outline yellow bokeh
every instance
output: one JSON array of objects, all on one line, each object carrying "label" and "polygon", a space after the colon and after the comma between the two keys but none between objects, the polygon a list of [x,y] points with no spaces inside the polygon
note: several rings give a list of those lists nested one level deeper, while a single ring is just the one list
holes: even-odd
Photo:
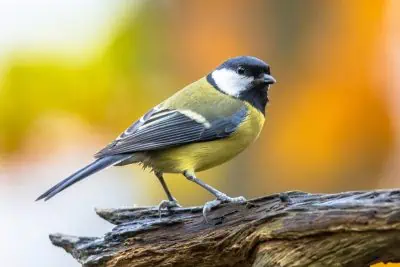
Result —
[{"label": "yellow bokeh", "polygon": [[371,265],[373,267],[393,267],[400,266],[400,263],[379,263]]}]

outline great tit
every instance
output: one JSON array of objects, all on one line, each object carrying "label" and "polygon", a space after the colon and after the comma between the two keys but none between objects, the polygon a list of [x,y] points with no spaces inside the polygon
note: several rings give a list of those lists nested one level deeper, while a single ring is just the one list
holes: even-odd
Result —
[{"label": "great tit", "polygon": [[168,188],[163,177],[163,173],[181,173],[189,180],[201,186],[215,196],[216,200],[208,202],[204,205],[203,214],[207,221],[206,213],[212,208],[222,203],[231,202],[242,203],[247,200],[243,197],[232,198],[203,182],[194,173],[212,168],[225,162],[236,156],[257,139],[263,127],[269,87],[277,81],[271,76],[269,65],[257,58],[248,56],[241,56],[229,59],[223,63],[206,76],[187,86],[149,111],[127,129],[112,142],[95,155],[95,161],[60,182],[41,195],[37,200],[48,200],[71,185],[109,166],[120,166],[135,163],[141,164],[151,169],[159,180],[168,198],[160,203],[159,209],[165,208],[180,207]]}]

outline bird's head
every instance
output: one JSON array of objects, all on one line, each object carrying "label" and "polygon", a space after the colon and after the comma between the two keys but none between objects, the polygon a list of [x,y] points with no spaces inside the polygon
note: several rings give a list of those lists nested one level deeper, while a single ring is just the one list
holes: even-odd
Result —
[{"label": "bird's head", "polygon": [[229,59],[219,66],[207,76],[207,80],[222,92],[233,97],[247,101],[264,113],[265,106],[268,101],[267,92],[271,84],[273,84],[277,81],[271,76],[269,65],[263,61],[255,57],[247,56],[241,56]]}]

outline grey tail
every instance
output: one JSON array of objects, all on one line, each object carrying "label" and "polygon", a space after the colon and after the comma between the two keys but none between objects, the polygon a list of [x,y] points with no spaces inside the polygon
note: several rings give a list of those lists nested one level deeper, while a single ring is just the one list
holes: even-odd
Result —
[{"label": "grey tail", "polygon": [[63,180],[48,190],[37,198],[36,201],[43,199],[46,201],[65,189],[79,181],[105,168],[109,166],[114,165],[132,156],[133,155],[128,155],[117,155],[107,156],[98,159],[93,162],[85,167],[76,172],[67,178]]}]

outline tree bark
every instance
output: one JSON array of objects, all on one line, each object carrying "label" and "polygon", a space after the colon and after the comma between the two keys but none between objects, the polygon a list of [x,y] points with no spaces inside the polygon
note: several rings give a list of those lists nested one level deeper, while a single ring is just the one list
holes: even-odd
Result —
[{"label": "tree bark", "polygon": [[162,212],[161,220],[156,208],[150,207],[123,209],[96,209],[97,215],[117,226],[102,237],[78,237],[59,234],[50,235],[51,242],[55,245],[63,248],[84,266],[130,267],[161,266],[310,266],[366,266],[378,262],[400,262],[400,190],[380,190],[365,192],[347,192],[335,194],[311,194],[300,192],[292,192],[277,194],[251,200],[246,205],[232,204],[225,204],[211,211],[207,217],[210,223],[206,223],[202,215],[202,207],[182,208]]}]

